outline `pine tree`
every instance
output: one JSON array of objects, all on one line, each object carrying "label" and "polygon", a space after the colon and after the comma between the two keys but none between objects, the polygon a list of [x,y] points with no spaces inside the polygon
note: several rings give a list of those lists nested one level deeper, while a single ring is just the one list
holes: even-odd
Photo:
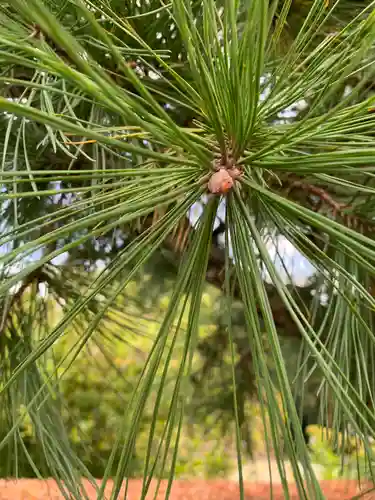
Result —
[{"label": "pine tree", "polygon": [[[371,462],[370,438],[375,437],[373,407],[375,380],[373,323],[375,266],[373,175],[375,169],[373,71],[375,31],[373,2],[202,0],[143,1],[15,0],[1,7],[1,166],[2,232],[0,236],[1,296],[2,412],[12,425],[1,447],[20,439],[20,406],[28,413],[45,456],[48,472],[61,480],[74,498],[81,498],[80,477],[91,475],[80,459],[73,453],[59,413],[53,376],[46,376],[42,363],[71,325],[84,325],[74,352],[79,354],[141,267],[161,255],[176,267],[177,276],[169,306],[129,407],[124,410],[124,424],[112,453],[121,454],[115,479],[116,493],[128,471],[141,418],[156,370],[168,369],[177,336],[185,339],[158,461],[173,448],[178,449],[179,430],[191,402],[192,355],[199,349],[220,356],[226,349],[230,356],[227,401],[235,426],[240,468],[244,398],[256,392],[271,424],[268,438],[282,469],[285,449],[292,462],[301,498],[323,498],[311,467],[295,401],[295,390],[303,398],[304,385],[318,371],[321,420],[338,432],[353,429]],[[277,266],[269,254],[269,241],[276,249],[281,237],[301,252],[315,269],[311,282],[301,287],[283,278],[283,256]],[[203,290],[207,281],[222,290],[218,334],[202,344],[198,331]],[[279,339],[298,338],[302,348],[297,380],[291,384]],[[63,308],[63,317],[52,327],[46,303],[37,296],[41,283]],[[156,466],[147,454],[144,467],[145,495]],[[199,204],[202,214],[193,225],[190,211]],[[183,314],[189,315],[186,330],[175,328]],[[98,275],[89,272],[99,260],[105,264]],[[238,321],[245,328],[246,337],[235,335]],[[156,398],[155,417],[164,388],[163,383]],[[306,483],[299,473],[298,460],[304,465]],[[148,442],[153,446],[155,428],[151,425]],[[171,482],[174,475],[173,460],[168,472]],[[105,480],[112,468],[109,460]]]}]

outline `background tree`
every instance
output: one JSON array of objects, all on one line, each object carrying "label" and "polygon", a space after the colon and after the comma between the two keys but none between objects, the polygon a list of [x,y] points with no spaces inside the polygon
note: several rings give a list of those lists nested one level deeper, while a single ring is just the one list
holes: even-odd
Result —
[{"label": "background tree", "polygon": [[[64,481],[71,494],[80,498],[79,476],[91,474],[71,449],[56,403],[57,369],[54,378],[43,371],[43,362],[70,327],[80,325],[80,337],[72,349],[73,360],[103,323],[134,276],[154,256],[162,258],[165,269],[176,266],[177,277],[170,303],[132,398],[124,413],[124,420],[106,470],[106,480],[118,455],[115,494],[129,470],[136,435],[157,369],[166,374],[173,355],[180,360],[158,456],[151,460],[149,452],[156,443],[154,421],[151,422],[144,468],[145,495],[156,466],[178,442],[181,425],[193,399],[189,384],[192,374],[199,383],[214,360],[222,365],[225,348],[229,354],[229,374],[222,386],[235,423],[239,469],[245,398],[256,393],[269,419],[269,438],[282,472],[284,451],[290,456],[302,499],[323,497],[312,470],[295,406],[295,390],[303,398],[306,382],[318,373],[321,378],[318,394],[322,422],[345,434],[350,426],[364,446],[371,465],[370,437],[374,436],[373,393],[374,382],[373,285],[375,246],[373,238],[374,102],[372,94],[374,27],[373,2],[297,2],[187,1],[113,2],[16,0],[1,7],[1,63],[2,191],[1,280],[2,314],[2,391],[4,415],[12,424],[1,446],[19,438],[19,407],[26,409],[45,454],[47,470]],[[280,266],[272,261],[266,241],[277,242],[282,235],[311,262],[316,274],[303,288],[283,278]],[[222,289],[221,318],[216,335],[202,343],[198,334],[202,296],[206,280]],[[297,379],[290,380],[280,346],[281,336],[298,338],[302,345]],[[42,303],[36,300],[42,282],[65,312],[53,326]],[[192,371],[195,350],[206,351],[208,363],[199,375]],[[191,224],[191,209],[201,203],[202,214],[196,224]],[[165,384],[162,378],[153,413],[157,417]],[[308,481],[303,485],[296,458],[301,461]],[[238,321],[245,327],[246,336],[235,334]],[[184,349],[176,355],[177,339],[183,338]],[[186,330],[179,327],[183,314],[188,317]],[[100,273],[89,273],[100,262]],[[173,480],[174,460],[168,474]],[[292,427],[283,425],[286,416]]]}]

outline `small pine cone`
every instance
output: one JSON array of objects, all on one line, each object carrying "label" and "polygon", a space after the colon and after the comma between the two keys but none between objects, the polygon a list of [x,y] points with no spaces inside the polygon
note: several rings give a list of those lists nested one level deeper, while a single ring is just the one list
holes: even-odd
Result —
[{"label": "small pine cone", "polygon": [[212,174],[211,178],[209,180],[208,185],[208,189],[211,193],[216,194],[225,194],[233,187],[234,181],[233,177],[231,176],[225,168],[223,168]]}]

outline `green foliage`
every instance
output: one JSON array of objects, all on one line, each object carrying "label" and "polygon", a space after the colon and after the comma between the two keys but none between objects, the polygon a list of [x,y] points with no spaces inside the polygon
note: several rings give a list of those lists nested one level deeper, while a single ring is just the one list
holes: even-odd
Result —
[{"label": "green foliage", "polygon": [[[107,478],[114,473],[116,499],[123,479],[132,472],[145,417],[149,418],[142,473],[145,499],[152,475],[175,478],[184,426],[204,372],[213,378],[215,405],[230,415],[240,470],[243,458],[242,442],[248,404],[255,395],[260,402],[263,422],[280,471],[288,454],[301,498],[324,498],[311,465],[299,423],[296,393],[304,400],[306,388],[316,375],[320,379],[316,394],[322,425],[330,423],[336,433],[351,427],[371,458],[370,439],[375,437],[374,295],[375,263],[374,216],[374,92],[375,2],[309,1],[175,0],[170,1],[13,0],[0,6],[1,213],[0,266],[1,419],[11,428],[0,444],[0,451],[24,446],[18,413],[26,408],[48,472],[63,481],[67,494],[80,499],[80,477],[94,478],[71,445],[64,412],[66,398],[55,390],[64,379],[60,367],[70,371],[74,361],[96,338],[112,358],[110,331],[129,340],[143,333],[142,322],[123,312],[124,293],[152,256],[161,254],[176,265],[176,279],[149,344],[136,385],[123,408],[97,495],[101,500]],[[202,309],[207,281],[221,288],[221,318],[209,341],[201,336]],[[281,239],[308,259],[314,273],[310,282],[298,287],[278,253]],[[289,372],[280,339],[283,334],[300,338],[300,352],[294,378]],[[69,335],[67,358],[47,367],[60,343]],[[208,365],[195,366],[196,350],[207,353]],[[61,304],[56,322],[50,320],[50,302]],[[188,216],[198,204],[202,210],[195,225]],[[47,302],[38,297],[42,283],[47,291]],[[46,471],[28,460],[36,475]],[[221,243],[214,230],[222,222]],[[91,409],[88,399],[81,394],[81,403]],[[299,461],[304,469],[304,482],[299,472]],[[240,473],[241,499],[245,493]],[[92,415],[85,427],[92,430]],[[279,258],[271,257],[270,244]],[[18,470],[17,453],[12,468]],[[190,385],[194,374],[199,384]]]},{"label": "green foliage", "polygon": [[[116,437],[116,433],[123,417],[123,410],[129,402],[142,366],[140,362],[129,362],[117,372],[106,367],[99,360],[94,363],[86,356],[82,356],[71,367],[64,378],[60,388],[65,405],[63,412],[65,422],[76,453],[87,466],[94,477],[101,477],[103,473]],[[135,452],[129,474],[132,476],[140,473],[141,466]],[[119,459],[117,455],[112,472],[113,475]]]},{"label": "green foliage", "polygon": [[[157,319],[169,306],[173,279],[166,283],[151,279],[145,268],[128,287],[126,296],[118,296],[118,302],[125,318],[137,320],[137,314],[147,315],[147,322],[142,316],[138,318],[137,333],[129,344],[122,338],[130,339],[132,323],[110,312],[103,327],[103,339],[98,331],[93,339],[74,361],[71,350],[75,343],[75,330],[69,332],[54,349],[52,358],[48,359],[46,376],[54,375],[55,367],[59,366],[57,374],[61,381],[53,389],[57,399],[61,403],[60,412],[72,449],[94,477],[103,477],[118,431],[124,420],[124,410],[129,404],[143,369],[146,353],[158,327]],[[183,427],[181,440],[183,451],[176,462],[176,476],[183,478],[195,476],[206,477],[215,477],[226,474],[233,466],[233,455],[226,453],[227,440],[223,440],[222,429],[214,418],[192,412],[189,419]],[[17,474],[22,477],[36,477],[36,469],[47,475],[48,466],[35,431],[35,426],[25,406],[21,406],[18,413],[23,419],[19,429],[20,439],[16,444],[9,448],[9,452],[17,455]],[[143,413],[133,455],[131,459],[128,473],[129,477],[139,477],[142,473],[155,401],[152,396]],[[156,438],[160,440],[167,417],[171,394],[168,388],[178,372],[178,363],[172,363],[168,376],[169,384],[165,387],[155,432]],[[212,319],[211,308],[217,292],[209,287],[205,295],[204,315],[208,323]],[[13,473],[15,463],[3,458],[0,462],[0,476],[7,476]],[[58,312],[57,303],[50,303],[51,321],[57,322],[62,312]],[[153,382],[153,393],[160,387],[162,373],[157,373]],[[120,450],[113,460],[111,475],[115,475],[120,459]],[[208,324],[200,329],[203,339],[214,325]],[[3,439],[11,428],[4,421],[2,425]],[[138,299],[146,286],[148,291],[148,300]],[[150,455],[155,459],[157,450],[154,446]],[[197,358],[194,364],[200,364]]]},{"label": "green foliage", "polygon": [[[364,449],[359,440],[354,437],[346,436],[344,440],[341,433],[336,436],[334,436],[331,430],[324,429],[318,426],[310,426],[308,432],[311,437],[311,461],[323,467],[323,471],[322,479],[326,480],[343,478],[344,479],[355,479],[359,477],[371,477],[371,464],[374,460],[375,447],[372,445],[372,454],[369,461]],[[345,453],[340,455],[340,449]]]},{"label": "green foliage", "polygon": [[[124,417],[124,411],[130,400],[143,366],[143,356],[129,347],[125,350],[118,349],[120,356],[113,365],[108,364],[100,351],[92,349],[90,353],[82,353],[70,367],[59,386],[60,396],[65,403],[61,410],[65,427],[68,432],[73,449],[94,477],[102,477],[116,439],[116,435]],[[197,476],[209,478],[225,474],[233,466],[231,458],[225,451],[225,443],[222,439],[220,428],[212,421],[195,419],[195,423],[184,425],[182,440],[182,452],[176,464],[176,476],[183,478]],[[48,470],[44,454],[40,448],[32,423],[26,412],[20,431],[24,446],[18,445],[18,474],[22,477],[35,477],[35,472],[25,455],[26,451],[39,470]],[[143,414],[134,452],[129,469],[129,477],[138,477],[142,474],[144,457],[147,448],[148,432],[152,417],[152,402]],[[165,398],[156,426],[159,439],[168,413],[168,398]],[[10,472],[8,460],[0,460],[0,473],[2,477],[7,476]],[[111,474],[115,474],[121,452],[114,459]],[[66,347],[62,347],[60,355],[56,353],[56,361],[66,353]],[[154,385],[156,391],[161,380],[157,379]],[[26,410],[21,408],[21,413]]]}]

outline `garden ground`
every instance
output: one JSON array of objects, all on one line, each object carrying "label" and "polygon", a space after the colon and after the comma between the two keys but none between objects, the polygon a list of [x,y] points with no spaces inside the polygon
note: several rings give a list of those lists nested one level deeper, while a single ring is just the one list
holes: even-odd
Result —
[{"label": "garden ground", "polygon": [[[171,500],[239,500],[239,488],[235,481],[223,480],[175,480],[172,489]],[[23,479],[19,480],[0,480],[0,500],[63,500],[64,497],[60,493],[56,484],[52,479],[43,481],[32,479]],[[338,499],[343,500],[349,499],[359,494],[360,490],[356,481],[342,480],[344,481],[325,481],[321,483],[325,495],[328,500]],[[268,483],[246,483],[245,487],[246,499],[268,500],[272,497]],[[133,479],[129,482],[127,499],[132,500],[140,500],[141,494],[142,480]],[[273,486],[273,500],[280,500],[284,499],[281,486],[277,484]],[[157,500],[161,500],[165,498],[167,487],[167,481],[162,481],[160,487]],[[85,488],[90,500],[95,500],[95,490],[90,484],[85,483]],[[295,487],[291,486],[290,500],[296,500],[300,499]],[[156,480],[152,485],[147,500],[155,499]],[[361,498],[368,500],[375,499],[375,492],[371,492]],[[112,485],[108,483],[106,490],[106,498],[109,498]]]}]

